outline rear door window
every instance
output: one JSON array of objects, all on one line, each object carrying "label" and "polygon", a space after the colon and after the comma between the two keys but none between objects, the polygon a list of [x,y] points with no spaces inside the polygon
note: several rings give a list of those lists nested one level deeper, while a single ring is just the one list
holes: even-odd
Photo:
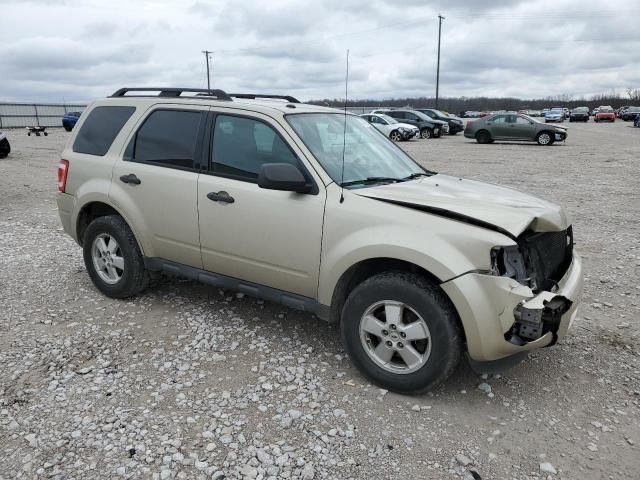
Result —
[{"label": "rear door window", "polygon": [[82,125],[80,130],[74,141],[72,149],[74,152],[99,156],[104,156],[108,151],[119,132],[135,111],[135,107],[123,106],[100,106],[93,109]]},{"label": "rear door window", "polygon": [[149,163],[171,168],[190,169],[194,168],[194,162],[201,124],[205,113],[191,110],[155,110],[147,118],[137,132],[133,142],[132,148],[128,149],[131,161],[145,163]]}]

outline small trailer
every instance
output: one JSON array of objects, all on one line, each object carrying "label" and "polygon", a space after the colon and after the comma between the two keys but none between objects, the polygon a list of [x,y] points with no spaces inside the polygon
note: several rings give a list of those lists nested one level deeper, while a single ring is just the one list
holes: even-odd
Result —
[{"label": "small trailer", "polygon": [[45,136],[49,135],[46,131],[46,127],[42,126],[28,126],[29,127],[26,127],[28,136],[31,136],[32,133],[36,135],[36,136],[40,136],[41,133]]}]

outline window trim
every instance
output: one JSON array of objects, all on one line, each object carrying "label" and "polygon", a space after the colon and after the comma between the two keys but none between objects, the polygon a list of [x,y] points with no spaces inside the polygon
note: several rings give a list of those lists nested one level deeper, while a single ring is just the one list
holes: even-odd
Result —
[{"label": "window trim", "polygon": [[[128,162],[184,171],[200,173],[202,167],[203,140],[209,109],[188,109],[173,107],[162,107],[150,109],[131,137],[124,150],[122,160]],[[135,154],[138,133],[153,114],[160,111],[171,111],[193,113],[200,113],[200,120],[195,143],[195,147],[193,157],[193,165],[191,168],[174,165],[165,165],[157,162],[137,160],[133,157],[126,154],[132,144],[132,154]]]},{"label": "window trim", "polygon": [[318,195],[319,189],[317,183],[296,151],[272,123],[257,117],[245,114],[233,112],[210,110],[208,116],[206,124],[206,128],[203,140],[203,161],[201,173],[212,176],[234,180],[257,185],[258,181],[243,176],[214,171],[212,158],[213,148],[213,144],[215,140],[214,131],[216,122],[218,116],[226,116],[242,118],[262,123],[274,131],[291,151],[297,161],[298,167],[310,186],[310,190],[304,195]]}]

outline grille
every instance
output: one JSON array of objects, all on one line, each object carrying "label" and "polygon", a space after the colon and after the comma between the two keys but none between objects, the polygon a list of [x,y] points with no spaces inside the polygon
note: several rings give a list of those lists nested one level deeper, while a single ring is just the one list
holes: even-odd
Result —
[{"label": "grille", "polygon": [[527,258],[529,270],[531,277],[535,282],[534,291],[551,290],[564,275],[571,264],[573,251],[573,237],[572,228],[570,227],[566,230],[555,232],[549,232],[525,234],[521,240],[521,246]]}]

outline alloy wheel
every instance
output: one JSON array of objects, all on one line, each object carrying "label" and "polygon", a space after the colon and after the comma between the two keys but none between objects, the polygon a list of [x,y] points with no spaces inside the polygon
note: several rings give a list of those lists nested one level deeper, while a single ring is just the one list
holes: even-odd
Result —
[{"label": "alloy wheel", "polygon": [[396,374],[408,374],[416,371],[425,365],[431,354],[431,337],[429,329],[424,319],[410,306],[401,302],[386,300],[374,304],[367,308],[360,321],[360,339],[364,350],[373,362],[386,371]]},{"label": "alloy wheel", "polygon": [[551,140],[551,136],[547,133],[543,133],[539,135],[539,139],[538,140],[541,145],[547,145],[549,144]]},{"label": "alloy wheel", "polygon": [[106,233],[102,233],[95,238],[92,245],[91,254],[94,267],[101,280],[108,284],[113,285],[120,281],[124,273],[124,258],[120,246],[114,237]]}]

